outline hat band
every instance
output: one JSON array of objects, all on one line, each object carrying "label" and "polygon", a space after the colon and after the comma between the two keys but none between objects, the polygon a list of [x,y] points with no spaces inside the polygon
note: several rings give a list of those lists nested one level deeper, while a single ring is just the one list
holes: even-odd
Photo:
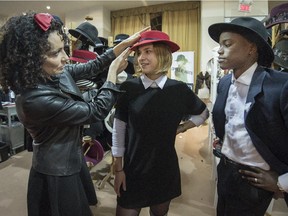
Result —
[{"label": "hat band", "polygon": [[141,42],[147,40],[163,40],[160,38],[142,38],[138,41]]},{"label": "hat band", "polygon": [[275,16],[271,17],[268,21],[266,25],[269,25],[275,23],[281,22],[287,20],[288,23],[288,12],[284,11],[284,12],[279,13]]}]

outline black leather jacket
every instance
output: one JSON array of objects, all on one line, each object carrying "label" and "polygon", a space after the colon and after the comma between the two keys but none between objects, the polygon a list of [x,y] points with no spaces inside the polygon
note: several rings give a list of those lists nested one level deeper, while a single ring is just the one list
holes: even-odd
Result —
[{"label": "black leather jacket", "polygon": [[86,64],[78,64],[66,65],[62,74],[54,77],[52,81],[44,84],[40,84],[37,88],[27,89],[16,96],[16,107],[19,119],[32,136],[33,140],[33,160],[32,165],[34,169],[41,173],[50,175],[63,176],[74,174],[80,171],[83,155],[81,147],[82,133],[82,125],[101,121],[106,117],[116,101],[116,97],[119,92],[118,88],[112,82],[105,82],[99,90],[94,102],[85,102],[81,93],[75,83],[76,80],[95,76],[107,68],[115,57],[113,51],[109,49],[105,54]]}]

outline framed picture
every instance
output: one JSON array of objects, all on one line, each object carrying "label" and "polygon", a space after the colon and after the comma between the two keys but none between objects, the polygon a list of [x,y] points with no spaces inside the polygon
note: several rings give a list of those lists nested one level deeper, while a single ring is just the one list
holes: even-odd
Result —
[{"label": "framed picture", "polygon": [[185,51],[183,52],[176,52],[172,54],[173,58],[171,69],[171,78],[174,79],[185,82],[189,87],[193,88],[194,80],[194,52],[192,51]]}]

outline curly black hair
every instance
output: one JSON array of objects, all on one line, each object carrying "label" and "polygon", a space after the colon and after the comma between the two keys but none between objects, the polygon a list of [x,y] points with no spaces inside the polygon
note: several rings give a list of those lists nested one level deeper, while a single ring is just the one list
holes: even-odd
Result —
[{"label": "curly black hair", "polygon": [[51,25],[47,31],[43,31],[34,20],[35,12],[30,11],[21,15],[12,17],[0,28],[0,84],[2,87],[3,91],[7,92],[10,89],[16,93],[18,93],[24,89],[37,87],[38,83],[44,82],[47,78],[47,74],[43,71],[42,66],[44,62],[44,56],[51,48],[48,42],[48,37],[51,32],[57,31],[62,38],[64,43],[69,39],[63,30],[62,24],[55,18],[51,20]]}]

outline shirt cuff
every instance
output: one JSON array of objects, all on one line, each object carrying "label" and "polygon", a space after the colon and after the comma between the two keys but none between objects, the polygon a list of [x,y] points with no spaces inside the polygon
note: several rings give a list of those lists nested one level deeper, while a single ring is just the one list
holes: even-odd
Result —
[{"label": "shirt cuff", "polygon": [[115,147],[112,146],[111,149],[113,157],[123,157],[124,156],[125,148]]},{"label": "shirt cuff", "polygon": [[288,173],[286,173],[284,174],[279,176],[278,178],[278,182],[283,190],[286,192],[288,192]]},{"label": "shirt cuff", "polygon": [[204,123],[207,118],[208,120],[209,114],[209,110],[207,108],[199,115],[191,115],[189,119],[189,120],[193,122],[197,127]]},{"label": "shirt cuff", "polygon": [[125,139],[126,127],[126,123],[116,118],[114,118],[113,126],[112,139],[112,148],[111,146],[112,155],[115,157],[122,157],[124,156],[125,148]]}]

